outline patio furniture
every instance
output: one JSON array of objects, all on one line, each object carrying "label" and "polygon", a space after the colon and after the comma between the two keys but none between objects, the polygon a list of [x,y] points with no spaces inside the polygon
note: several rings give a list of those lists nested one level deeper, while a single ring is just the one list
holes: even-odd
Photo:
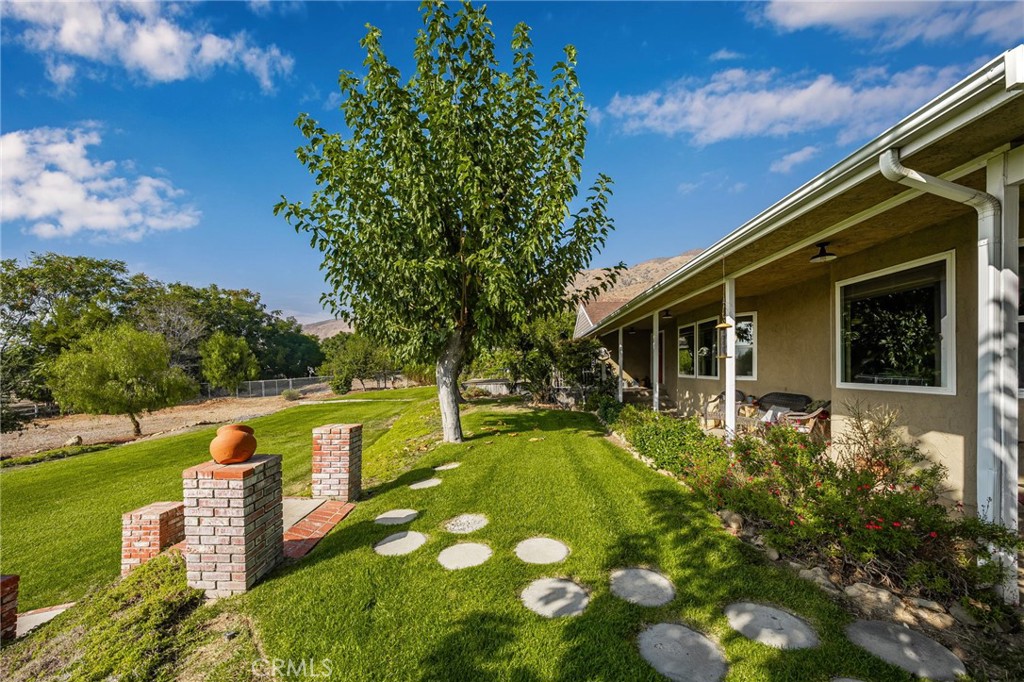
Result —
[{"label": "patio furniture", "polygon": [[[703,411],[703,419],[706,427],[712,422],[725,422],[725,411],[724,413],[726,393],[723,391],[717,396],[709,400],[704,404]],[[746,394],[737,389],[735,393],[736,395],[736,403],[738,412],[747,400]]]},{"label": "patio furniture", "polygon": [[762,411],[777,410],[775,411],[788,410],[795,412],[802,413],[807,411],[808,406],[812,403],[812,399],[808,395],[782,392],[772,392],[764,395],[757,399],[754,404]]},{"label": "patio furniture", "polygon": [[[791,426],[800,433],[813,434],[818,433],[823,436],[827,437],[830,417],[829,409],[831,405],[830,401],[825,401],[809,412],[790,412],[782,415],[780,421]],[[817,405],[812,403],[810,407]]]}]

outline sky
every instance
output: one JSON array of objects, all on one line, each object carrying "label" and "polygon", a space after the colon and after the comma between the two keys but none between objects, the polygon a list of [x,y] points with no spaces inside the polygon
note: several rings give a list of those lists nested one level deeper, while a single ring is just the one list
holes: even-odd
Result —
[{"label": "sky", "polygon": [[[342,68],[362,74],[361,40],[369,23],[382,30],[384,51],[405,76],[411,75],[413,41],[421,23],[418,2],[117,2],[25,3],[0,0],[0,251],[5,259],[49,251],[125,261],[130,269],[161,280],[256,290],[269,306],[306,323],[328,318],[318,302],[324,289],[319,253],[271,210],[280,197],[306,201],[316,187],[294,153],[304,140],[292,123],[304,111],[332,130],[343,131],[336,77]],[[638,262],[708,246],[833,165],[1002,52],[1024,41],[1024,2],[831,2],[489,2],[488,11],[504,65],[513,27],[521,21],[531,26],[538,72],[544,75],[569,43],[577,48],[580,83],[590,112],[582,185],[586,187],[602,172],[615,181],[610,210],[617,226],[593,266]]]}]

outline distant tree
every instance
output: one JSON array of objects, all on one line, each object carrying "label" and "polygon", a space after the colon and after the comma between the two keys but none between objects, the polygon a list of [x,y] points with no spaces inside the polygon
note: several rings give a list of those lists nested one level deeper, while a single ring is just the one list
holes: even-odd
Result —
[{"label": "distant tree", "polygon": [[528,27],[522,23],[513,30],[511,72],[499,71],[491,26],[483,9],[464,4],[453,15],[442,2],[423,2],[424,25],[415,42],[416,73],[404,84],[382,50],[380,30],[371,26],[364,40],[366,75],[361,79],[346,71],[339,78],[342,111],[349,137],[329,132],[305,113],[295,122],[309,142],[296,153],[319,185],[310,202],[281,202],[274,208],[323,253],[323,267],[331,292],[323,298],[341,318],[351,321],[376,343],[394,349],[399,361],[435,363],[444,441],[462,441],[457,378],[478,348],[491,348],[534,319],[570,309],[614,282],[614,269],[584,291],[570,289],[575,273],[589,266],[593,253],[603,245],[613,222],[606,212],[611,180],[600,174],[584,200],[577,201],[586,136],[586,108],[577,80],[575,48],[565,47],[565,59],[553,67],[553,81],[546,93],[535,72]]},{"label": "distant tree", "polygon": [[60,355],[47,369],[49,385],[57,402],[63,409],[95,414],[126,415],[131,421],[135,436],[141,435],[138,414],[170,406],[196,395],[198,386],[179,368],[171,367],[169,350],[163,338],[156,334],[138,331],[126,323],[89,333]]},{"label": "distant tree", "polygon": [[332,389],[342,394],[351,390],[353,380],[359,380],[361,388],[365,390],[365,379],[380,375],[390,369],[388,354],[370,339],[358,333],[338,333],[324,343],[326,356],[320,372],[331,377]]},{"label": "distant tree", "polygon": [[163,292],[147,300],[142,306],[138,319],[140,330],[160,334],[168,343],[172,365],[180,367],[192,375],[198,375],[199,363],[199,345],[209,334],[204,323],[191,312],[185,302],[178,297]]},{"label": "distant tree", "polygon": [[214,387],[234,391],[243,381],[255,379],[259,374],[258,361],[243,338],[231,336],[222,331],[217,331],[200,346],[201,367],[204,379]]}]

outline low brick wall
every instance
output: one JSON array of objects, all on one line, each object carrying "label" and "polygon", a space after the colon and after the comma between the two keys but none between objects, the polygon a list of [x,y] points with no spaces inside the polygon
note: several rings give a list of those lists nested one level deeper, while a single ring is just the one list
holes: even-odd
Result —
[{"label": "low brick wall", "polygon": [[17,631],[17,611],[19,583],[20,579],[18,575],[1,575],[0,580],[0,641],[10,641],[15,639]]},{"label": "low brick wall", "polygon": [[122,537],[121,574],[125,575],[134,568],[157,556],[164,549],[184,540],[184,502],[156,502],[127,513],[122,516]]},{"label": "low brick wall", "polygon": [[314,428],[312,432],[312,498],[324,498],[346,502],[354,502],[359,496],[361,489],[362,424],[332,424]]},{"label": "low brick wall", "polygon": [[183,476],[187,576],[190,587],[206,590],[207,597],[222,597],[245,592],[260,578],[276,566],[283,559],[283,531],[281,457],[274,455],[258,455],[241,464],[221,465],[211,461],[185,470]]}]

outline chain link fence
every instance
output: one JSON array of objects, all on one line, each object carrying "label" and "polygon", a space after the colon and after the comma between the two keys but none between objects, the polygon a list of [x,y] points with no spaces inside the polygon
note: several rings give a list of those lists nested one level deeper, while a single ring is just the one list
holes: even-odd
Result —
[{"label": "chain link fence", "polygon": [[310,377],[258,380],[242,382],[234,392],[218,388],[213,388],[208,383],[201,384],[200,396],[205,398],[224,397],[253,398],[258,397],[269,397],[281,395],[285,390],[299,390],[312,386],[325,384],[330,380],[330,376],[310,376]]}]

